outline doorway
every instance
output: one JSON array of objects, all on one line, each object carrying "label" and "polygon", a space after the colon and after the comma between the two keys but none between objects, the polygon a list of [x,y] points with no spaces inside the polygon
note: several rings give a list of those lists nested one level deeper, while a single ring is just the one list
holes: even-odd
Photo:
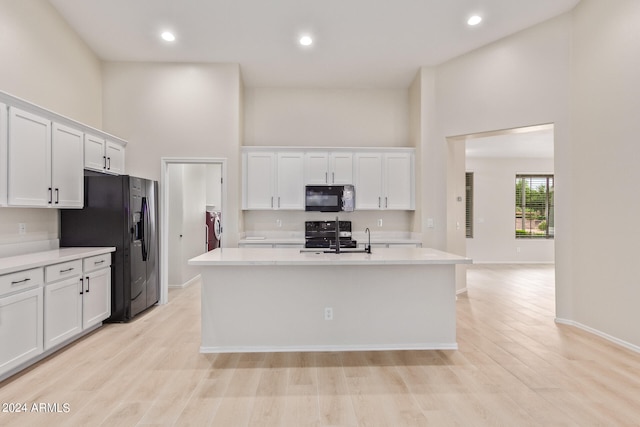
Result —
[{"label": "doorway", "polygon": [[216,212],[222,222],[225,218],[226,196],[226,158],[161,158],[161,226],[160,245],[161,267],[161,303],[168,302],[168,287],[185,287],[199,276],[197,270],[187,264],[187,260],[207,251],[207,241],[208,237],[206,220],[207,212]]},{"label": "doorway", "polygon": [[[463,211],[457,213],[465,227],[465,253],[477,263],[553,263],[555,258],[553,218],[548,215],[553,212],[553,185],[541,186],[536,178],[545,178],[547,183],[553,183],[554,167],[554,124],[545,124],[505,130],[466,135],[449,139],[450,143],[464,146],[464,174],[457,174],[455,180],[462,182],[457,186],[465,190],[457,192],[464,196]],[[522,230],[520,218],[526,217],[529,223],[536,223],[536,230]],[[538,193],[544,190],[546,206],[536,206]],[[518,204],[526,198],[532,203],[523,208]],[[537,220],[546,213],[547,218]],[[519,189],[521,197],[517,197]]]}]

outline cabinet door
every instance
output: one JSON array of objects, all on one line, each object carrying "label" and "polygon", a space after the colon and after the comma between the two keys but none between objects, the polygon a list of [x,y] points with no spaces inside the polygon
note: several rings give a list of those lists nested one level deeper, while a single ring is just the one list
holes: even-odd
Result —
[{"label": "cabinet door", "polygon": [[53,284],[46,285],[44,289],[44,349],[47,350],[82,332],[82,293],[83,288],[80,276],[76,276]]},{"label": "cabinet door", "polygon": [[305,185],[324,185],[329,183],[329,154],[325,152],[311,152],[305,154]]},{"label": "cabinet door", "polygon": [[85,329],[94,325],[98,324],[110,316],[111,310],[111,271],[109,267],[86,274],[84,278],[82,320],[82,327]]},{"label": "cabinet door", "polygon": [[356,209],[380,209],[382,200],[382,155],[379,153],[357,153],[355,161],[355,187]]},{"label": "cabinet door", "polygon": [[0,374],[5,373],[43,352],[43,289],[39,287],[31,290],[0,298],[0,347]]},{"label": "cabinet door", "polygon": [[245,192],[244,209],[274,209],[274,186],[275,182],[274,175],[275,168],[274,163],[274,153],[268,152],[246,153],[245,184]]},{"label": "cabinet door", "polygon": [[286,209],[293,210],[297,209],[304,210],[304,160],[303,153],[299,152],[280,152],[277,157],[277,191],[276,200],[273,206],[278,209]]},{"label": "cabinet door", "polygon": [[386,153],[384,159],[384,186],[385,184],[383,207],[385,209],[409,210],[414,208],[413,202],[414,198],[413,181],[413,156],[409,153],[398,153],[390,154]]},{"label": "cabinet door", "polygon": [[106,167],[106,154],[105,156],[106,143],[105,139],[100,137],[88,134],[85,134],[84,141],[84,168],[102,172]]},{"label": "cabinet door", "polygon": [[330,160],[330,184],[343,185],[349,184],[350,185],[354,183],[353,170],[353,153],[332,153]]},{"label": "cabinet door", "polygon": [[8,122],[8,112],[6,104],[0,103],[0,206],[6,206],[7,202],[7,169],[8,165],[7,150]]},{"label": "cabinet door", "polygon": [[42,206],[48,206],[52,198],[51,179],[51,121],[33,114],[10,106],[9,110],[8,165],[8,205],[29,207]]},{"label": "cabinet door", "polygon": [[52,146],[52,162],[51,166],[52,170],[51,185],[53,189],[52,200],[52,207],[63,208],[82,208],[84,200],[84,179],[83,175],[84,153],[84,134],[80,131],[57,123],[53,123]]},{"label": "cabinet door", "polygon": [[106,171],[109,173],[119,175],[124,174],[125,168],[125,147],[121,145],[111,141],[107,140],[105,152],[106,156]]}]

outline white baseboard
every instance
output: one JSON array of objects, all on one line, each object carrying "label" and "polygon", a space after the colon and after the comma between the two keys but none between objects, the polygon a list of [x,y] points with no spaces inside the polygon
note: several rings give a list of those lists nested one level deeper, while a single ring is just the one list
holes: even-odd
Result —
[{"label": "white baseboard", "polygon": [[590,327],[582,324],[578,322],[566,319],[559,318],[555,318],[555,322],[561,324],[573,326],[588,332],[605,339],[613,343],[638,353],[640,353],[640,346],[636,345],[612,336],[596,329]]},{"label": "white baseboard", "polygon": [[466,287],[458,290],[456,290],[456,295],[461,295],[459,294],[467,293],[468,289]]},{"label": "white baseboard", "polygon": [[456,341],[455,343],[437,343],[385,345],[329,345],[289,346],[232,346],[200,347],[200,353],[253,353],[276,352],[336,352],[359,351],[386,351],[409,350],[458,350],[458,345]]},{"label": "white baseboard", "polygon": [[474,259],[472,265],[553,265],[556,263],[553,261],[519,261],[515,260],[511,261],[477,261]]},{"label": "white baseboard", "polygon": [[177,285],[173,285],[169,284],[168,287],[171,288],[184,289],[201,280],[201,275],[197,275],[191,279],[181,284]]}]

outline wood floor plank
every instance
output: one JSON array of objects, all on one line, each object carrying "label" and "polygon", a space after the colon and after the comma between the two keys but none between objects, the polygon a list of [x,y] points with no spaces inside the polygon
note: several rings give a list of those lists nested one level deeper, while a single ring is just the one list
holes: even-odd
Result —
[{"label": "wood floor plank", "polygon": [[128,324],[108,324],[20,374],[0,383],[0,403],[68,404],[68,413],[0,413],[0,426],[265,426],[492,426],[638,426],[640,418],[640,355],[582,330],[554,323],[554,269],[546,265],[473,266],[468,269],[468,292],[457,298],[457,351],[417,351],[200,354],[200,285],[170,291],[170,304],[155,307]]}]

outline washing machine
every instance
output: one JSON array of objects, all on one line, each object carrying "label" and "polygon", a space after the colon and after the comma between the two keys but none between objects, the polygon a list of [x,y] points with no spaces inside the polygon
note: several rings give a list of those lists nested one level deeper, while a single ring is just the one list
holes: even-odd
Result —
[{"label": "washing machine", "polygon": [[220,247],[221,241],[221,215],[219,211],[215,211],[208,210],[206,213],[206,242],[207,252]]}]

